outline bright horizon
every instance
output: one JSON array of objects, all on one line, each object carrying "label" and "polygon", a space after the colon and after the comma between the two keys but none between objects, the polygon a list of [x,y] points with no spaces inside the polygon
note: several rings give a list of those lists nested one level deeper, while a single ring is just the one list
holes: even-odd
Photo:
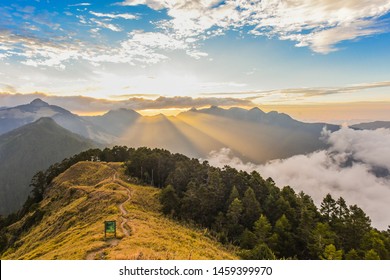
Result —
[{"label": "bright horizon", "polygon": [[390,55],[388,48],[390,41],[389,23],[390,5],[387,0],[341,2],[332,0],[314,1],[229,1],[207,0],[202,1],[150,0],[70,1],[6,1],[0,6],[0,106],[10,107],[28,102],[36,97],[82,115],[101,114],[115,108],[133,109],[144,115],[166,114],[173,115],[193,107],[200,108],[212,106],[249,108],[258,107],[266,112],[274,110],[286,113],[299,120],[312,122],[353,123],[378,120],[390,120]]}]

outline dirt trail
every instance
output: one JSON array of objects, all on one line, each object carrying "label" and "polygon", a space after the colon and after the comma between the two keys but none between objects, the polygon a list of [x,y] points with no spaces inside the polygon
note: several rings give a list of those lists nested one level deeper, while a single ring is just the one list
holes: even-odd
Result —
[{"label": "dirt trail", "polygon": [[127,198],[123,203],[119,204],[119,208],[121,212],[122,216],[121,217],[122,221],[120,225],[121,228],[124,235],[126,236],[130,236],[130,230],[125,226],[129,227],[126,224],[128,220],[126,217],[126,216],[128,212],[125,210],[124,205],[126,203],[131,199],[131,191],[125,186],[124,185],[122,180],[118,178],[120,177],[119,176],[117,172],[115,172],[112,180],[113,182],[119,185],[126,190],[127,194]]},{"label": "dirt trail", "polygon": [[[121,217],[122,221],[120,225],[121,229],[123,233],[126,237],[130,236],[131,232],[130,228],[129,230],[127,224],[128,220],[126,217],[127,213],[128,213],[124,207],[124,204],[128,202],[131,198],[131,192],[123,183],[119,178],[118,180],[119,177],[117,172],[116,171],[111,180],[111,181],[117,184],[123,188],[126,189],[127,194],[127,198],[125,201],[118,205],[119,209],[121,212]],[[116,238],[113,238],[106,240],[106,244],[101,247],[92,251],[88,252],[85,258],[87,260],[104,259],[105,257],[105,249],[117,246],[120,241],[120,240]]]},{"label": "dirt trail", "polygon": [[128,212],[125,210],[124,205],[126,203],[131,199],[131,193],[129,189],[127,187],[126,189],[128,197],[126,201],[125,201],[119,205],[119,208],[122,214],[121,219],[122,217],[122,221],[120,225],[121,229],[125,236],[130,236],[130,229],[129,231],[126,227],[126,224],[128,220],[126,217],[126,216]]},{"label": "dirt trail", "polygon": [[101,260],[105,258],[105,254],[104,250],[108,248],[117,246],[119,242],[119,240],[117,239],[111,239],[107,240],[105,245],[97,249],[88,252],[85,258],[87,260],[94,260],[99,259]]}]

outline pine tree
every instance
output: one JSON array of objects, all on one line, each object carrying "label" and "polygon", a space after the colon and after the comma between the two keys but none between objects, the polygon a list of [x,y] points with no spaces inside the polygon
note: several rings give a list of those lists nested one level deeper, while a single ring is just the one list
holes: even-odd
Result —
[{"label": "pine tree", "polygon": [[380,260],[380,258],[377,252],[373,249],[370,250],[365,253],[365,260]]},{"label": "pine tree", "polygon": [[295,256],[295,244],[292,232],[291,231],[291,225],[287,217],[283,214],[277,221],[274,227],[274,232],[270,239],[271,244],[273,245],[273,249],[276,254],[280,257],[284,257],[286,258]]},{"label": "pine tree", "polygon": [[228,207],[233,201],[233,200],[237,198],[240,199],[240,196],[238,191],[236,187],[237,186],[233,186],[233,187],[230,193],[227,203]]},{"label": "pine tree", "polygon": [[341,260],[342,258],[343,253],[342,250],[336,250],[336,247],[332,244],[330,244],[325,247],[322,257],[321,255],[321,259],[328,260]]},{"label": "pine tree", "polygon": [[257,238],[257,242],[260,243],[267,243],[268,240],[271,235],[272,231],[272,227],[268,220],[266,216],[262,215],[261,215],[258,220],[254,223],[254,233]]},{"label": "pine tree", "polygon": [[325,198],[323,200],[320,207],[320,212],[327,223],[331,224],[336,215],[336,202],[332,197],[330,194],[327,194]]},{"label": "pine tree", "polygon": [[245,259],[254,260],[275,260],[276,258],[275,254],[274,253],[266,244],[263,243],[258,245],[251,250],[245,251],[244,252],[241,256]]},{"label": "pine tree", "polygon": [[331,229],[328,223],[324,223],[318,222],[315,228],[311,234],[310,239],[308,246],[310,253],[311,257],[316,259],[321,257],[324,251],[326,246],[330,245],[335,243],[336,235]]},{"label": "pine tree", "polygon": [[242,201],[237,198],[235,199],[234,199],[230,205],[226,215],[227,219],[227,225],[229,233],[229,236],[233,239],[237,239],[238,237],[241,233],[242,229],[242,225],[239,223],[241,219],[243,210]]},{"label": "pine tree", "polygon": [[250,186],[245,192],[242,200],[243,206],[243,210],[242,223],[245,227],[250,228],[252,228],[254,223],[259,217],[261,212],[260,205],[256,198],[255,194],[252,188]]},{"label": "pine tree", "polygon": [[350,213],[346,221],[346,236],[342,239],[344,239],[344,249],[348,251],[352,249],[359,249],[362,242],[363,237],[370,231],[371,227],[371,221],[369,217],[365,213],[362,209],[355,205],[349,207],[349,211]]},{"label": "pine tree", "polygon": [[244,249],[251,249],[255,247],[257,242],[257,238],[255,234],[249,230],[247,229],[245,229],[240,238],[240,247]]},{"label": "pine tree", "polygon": [[347,260],[360,260],[361,258],[360,259],[359,255],[355,249],[350,250],[346,255],[345,258]]}]

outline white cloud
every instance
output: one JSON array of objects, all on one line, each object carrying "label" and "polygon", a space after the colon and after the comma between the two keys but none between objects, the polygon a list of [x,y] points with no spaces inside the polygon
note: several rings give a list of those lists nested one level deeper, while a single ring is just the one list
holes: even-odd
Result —
[{"label": "white cloud", "polygon": [[203,57],[207,57],[208,55],[209,54],[204,52],[194,49],[196,50],[188,50],[186,51],[187,55],[196,59],[199,59]]},{"label": "white cloud", "polygon": [[[185,51],[192,50],[190,45],[184,41],[178,40],[166,34],[158,32],[152,32],[134,31],[128,34],[128,38],[122,41],[117,45],[106,46],[102,45],[97,46],[78,41],[54,43],[33,37],[15,35],[5,31],[0,32],[0,49],[7,51],[6,55],[13,54],[17,54],[22,60],[23,64],[36,67],[44,66],[53,67],[64,69],[67,62],[77,59],[82,59],[95,64],[107,62],[116,63],[127,63],[131,65],[139,64],[143,65],[148,64],[154,64],[169,58],[164,53],[168,51],[181,50]],[[122,30],[119,27],[94,19],[90,19],[101,27],[107,28],[117,32]],[[204,56],[204,53],[195,53],[192,55]],[[97,31],[97,28],[90,31]]]},{"label": "white cloud", "polygon": [[342,41],[349,40],[384,32],[378,18],[390,11],[390,2],[386,0],[350,0],[346,1],[330,0],[297,0],[293,1],[273,0],[232,0],[228,1],[210,0],[201,1],[197,0],[188,1],[170,0],[126,0],[120,5],[146,5],[155,10],[167,9],[168,14],[172,19],[159,22],[158,24],[175,32],[177,36],[186,37],[202,36],[205,31],[215,28],[221,30],[246,26],[253,27],[249,33],[255,35],[276,36],[280,39],[298,41],[297,46],[308,46],[314,51],[320,53],[328,53],[338,49],[334,46]]},{"label": "white cloud", "polygon": [[188,44],[180,40],[175,39],[167,34],[156,32],[152,32],[134,31],[129,34],[130,39],[122,43],[122,45],[130,48],[134,45],[142,45],[149,48],[154,48],[168,50],[188,49]]},{"label": "white cloud", "polygon": [[82,2],[84,3],[73,4],[69,5],[69,7],[73,7],[86,6],[90,6],[93,4],[86,2]]},{"label": "white cloud", "polygon": [[[271,0],[229,0],[225,1],[215,0],[128,0],[118,4],[125,6],[146,5],[155,10],[164,10],[169,18],[153,23],[157,31],[150,32],[140,31],[127,33],[129,37],[116,40],[105,45],[94,45],[89,41],[65,40],[69,34],[48,39],[40,39],[21,33],[0,31],[0,50],[5,50],[0,56],[3,60],[6,56],[24,59],[22,63],[33,66],[48,66],[60,68],[66,67],[66,63],[74,59],[83,59],[89,61],[95,65],[105,62],[136,64],[154,64],[168,59],[167,52],[179,50],[196,59],[206,58],[208,54],[200,49],[203,41],[211,37],[223,35],[229,29],[240,29],[255,35],[274,36],[284,40],[296,41],[299,47],[306,46],[319,53],[328,53],[338,49],[338,43],[384,32],[380,17],[390,11],[390,2],[386,0],[349,0],[345,1],[327,0],[297,0],[293,1]],[[82,11],[81,15],[76,15],[80,23],[89,27],[91,39],[103,38],[102,30],[106,29],[116,32],[126,31],[126,27],[111,23],[115,19],[137,19],[138,15],[127,13],[101,13],[93,11]],[[31,18],[35,24],[49,26],[58,33],[66,33],[58,23],[54,23],[50,20],[56,13]],[[90,6],[89,1],[72,5],[75,6]],[[35,27],[31,24],[30,29]]]},{"label": "white cloud", "polygon": [[374,226],[380,229],[386,229],[390,222],[390,134],[390,130],[382,129],[371,131],[364,131],[353,130],[345,127],[340,130],[332,133],[328,132],[325,136],[330,146],[328,150],[319,151],[306,155],[298,155],[287,159],[271,161],[264,165],[259,166],[249,163],[245,163],[238,158],[233,156],[229,149],[224,149],[218,152],[211,153],[207,160],[213,165],[221,167],[225,165],[230,165],[239,169],[247,171],[258,170],[264,178],[271,177],[280,186],[290,185],[297,191],[303,191],[313,197],[318,206],[325,195],[330,192],[334,198],[341,196],[345,198],[349,204],[358,204],[371,218]]},{"label": "white cloud", "polygon": [[92,19],[89,20],[97,25],[97,26],[108,29],[115,32],[119,32],[123,31],[123,29],[115,24],[109,23],[92,18]]},{"label": "white cloud", "polygon": [[316,32],[307,35],[297,34],[291,34],[281,37],[281,39],[287,39],[300,42],[295,46],[301,47],[308,46],[316,52],[326,54],[330,52],[336,51],[339,49],[335,45],[340,42],[355,39],[361,37],[372,35],[383,32],[382,28],[376,27],[374,21],[366,20],[359,20],[354,22],[345,24],[343,25],[339,25],[333,28],[320,30]]},{"label": "white cloud", "polygon": [[26,59],[21,61],[24,64],[37,67],[38,66],[46,66],[62,68],[62,70],[65,66],[63,62],[80,57],[80,50],[77,45],[67,44],[57,44],[47,41],[41,40],[37,38],[11,34],[10,32],[4,31],[0,33],[0,47],[2,48],[9,49],[8,54],[19,54],[17,55]]},{"label": "white cloud", "polygon": [[166,1],[152,0],[126,0],[123,2],[117,3],[117,4],[125,6],[133,6],[142,5],[146,5],[152,8],[153,9],[159,10],[165,7],[164,2]]},{"label": "white cloud", "polygon": [[130,20],[139,19],[139,16],[132,14],[128,13],[112,14],[105,13],[101,13],[90,11],[90,15],[91,14],[97,17],[100,17],[112,19],[125,19]]},{"label": "white cloud", "polygon": [[5,53],[0,53],[0,60],[5,58],[9,56]]},{"label": "white cloud", "polygon": [[269,95],[275,94],[290,95],[299,95],[307,97],[328,95],[346,93],[350,93],[359,92],[365,90],[380,88],[385,88],[390,87],[390,81],[384,81],[380,82],[376,82],[357,84],[350,85],[337,87],[323,87],[301,88],[289,88],[277,90],[261,91],[253,91],[252,94],[259,94],[261,98],[264,94]]}]

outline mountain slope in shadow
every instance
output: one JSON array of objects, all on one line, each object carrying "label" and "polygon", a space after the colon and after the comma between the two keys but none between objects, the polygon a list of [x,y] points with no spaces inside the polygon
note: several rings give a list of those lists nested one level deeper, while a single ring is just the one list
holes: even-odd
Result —
[{"label": "mountain slope in shadow", "polygon": [[98,146],[94,142],[69,131],[60,126],[50,118],[42,118],[34,122],[26,125],[4,134],[0,136],[0,214],[8,214],[19,209],[25,201],[31,190],[29,186],[31,180],[34,174],[39,171],[47,168],[52,164],[87,149]]}]

